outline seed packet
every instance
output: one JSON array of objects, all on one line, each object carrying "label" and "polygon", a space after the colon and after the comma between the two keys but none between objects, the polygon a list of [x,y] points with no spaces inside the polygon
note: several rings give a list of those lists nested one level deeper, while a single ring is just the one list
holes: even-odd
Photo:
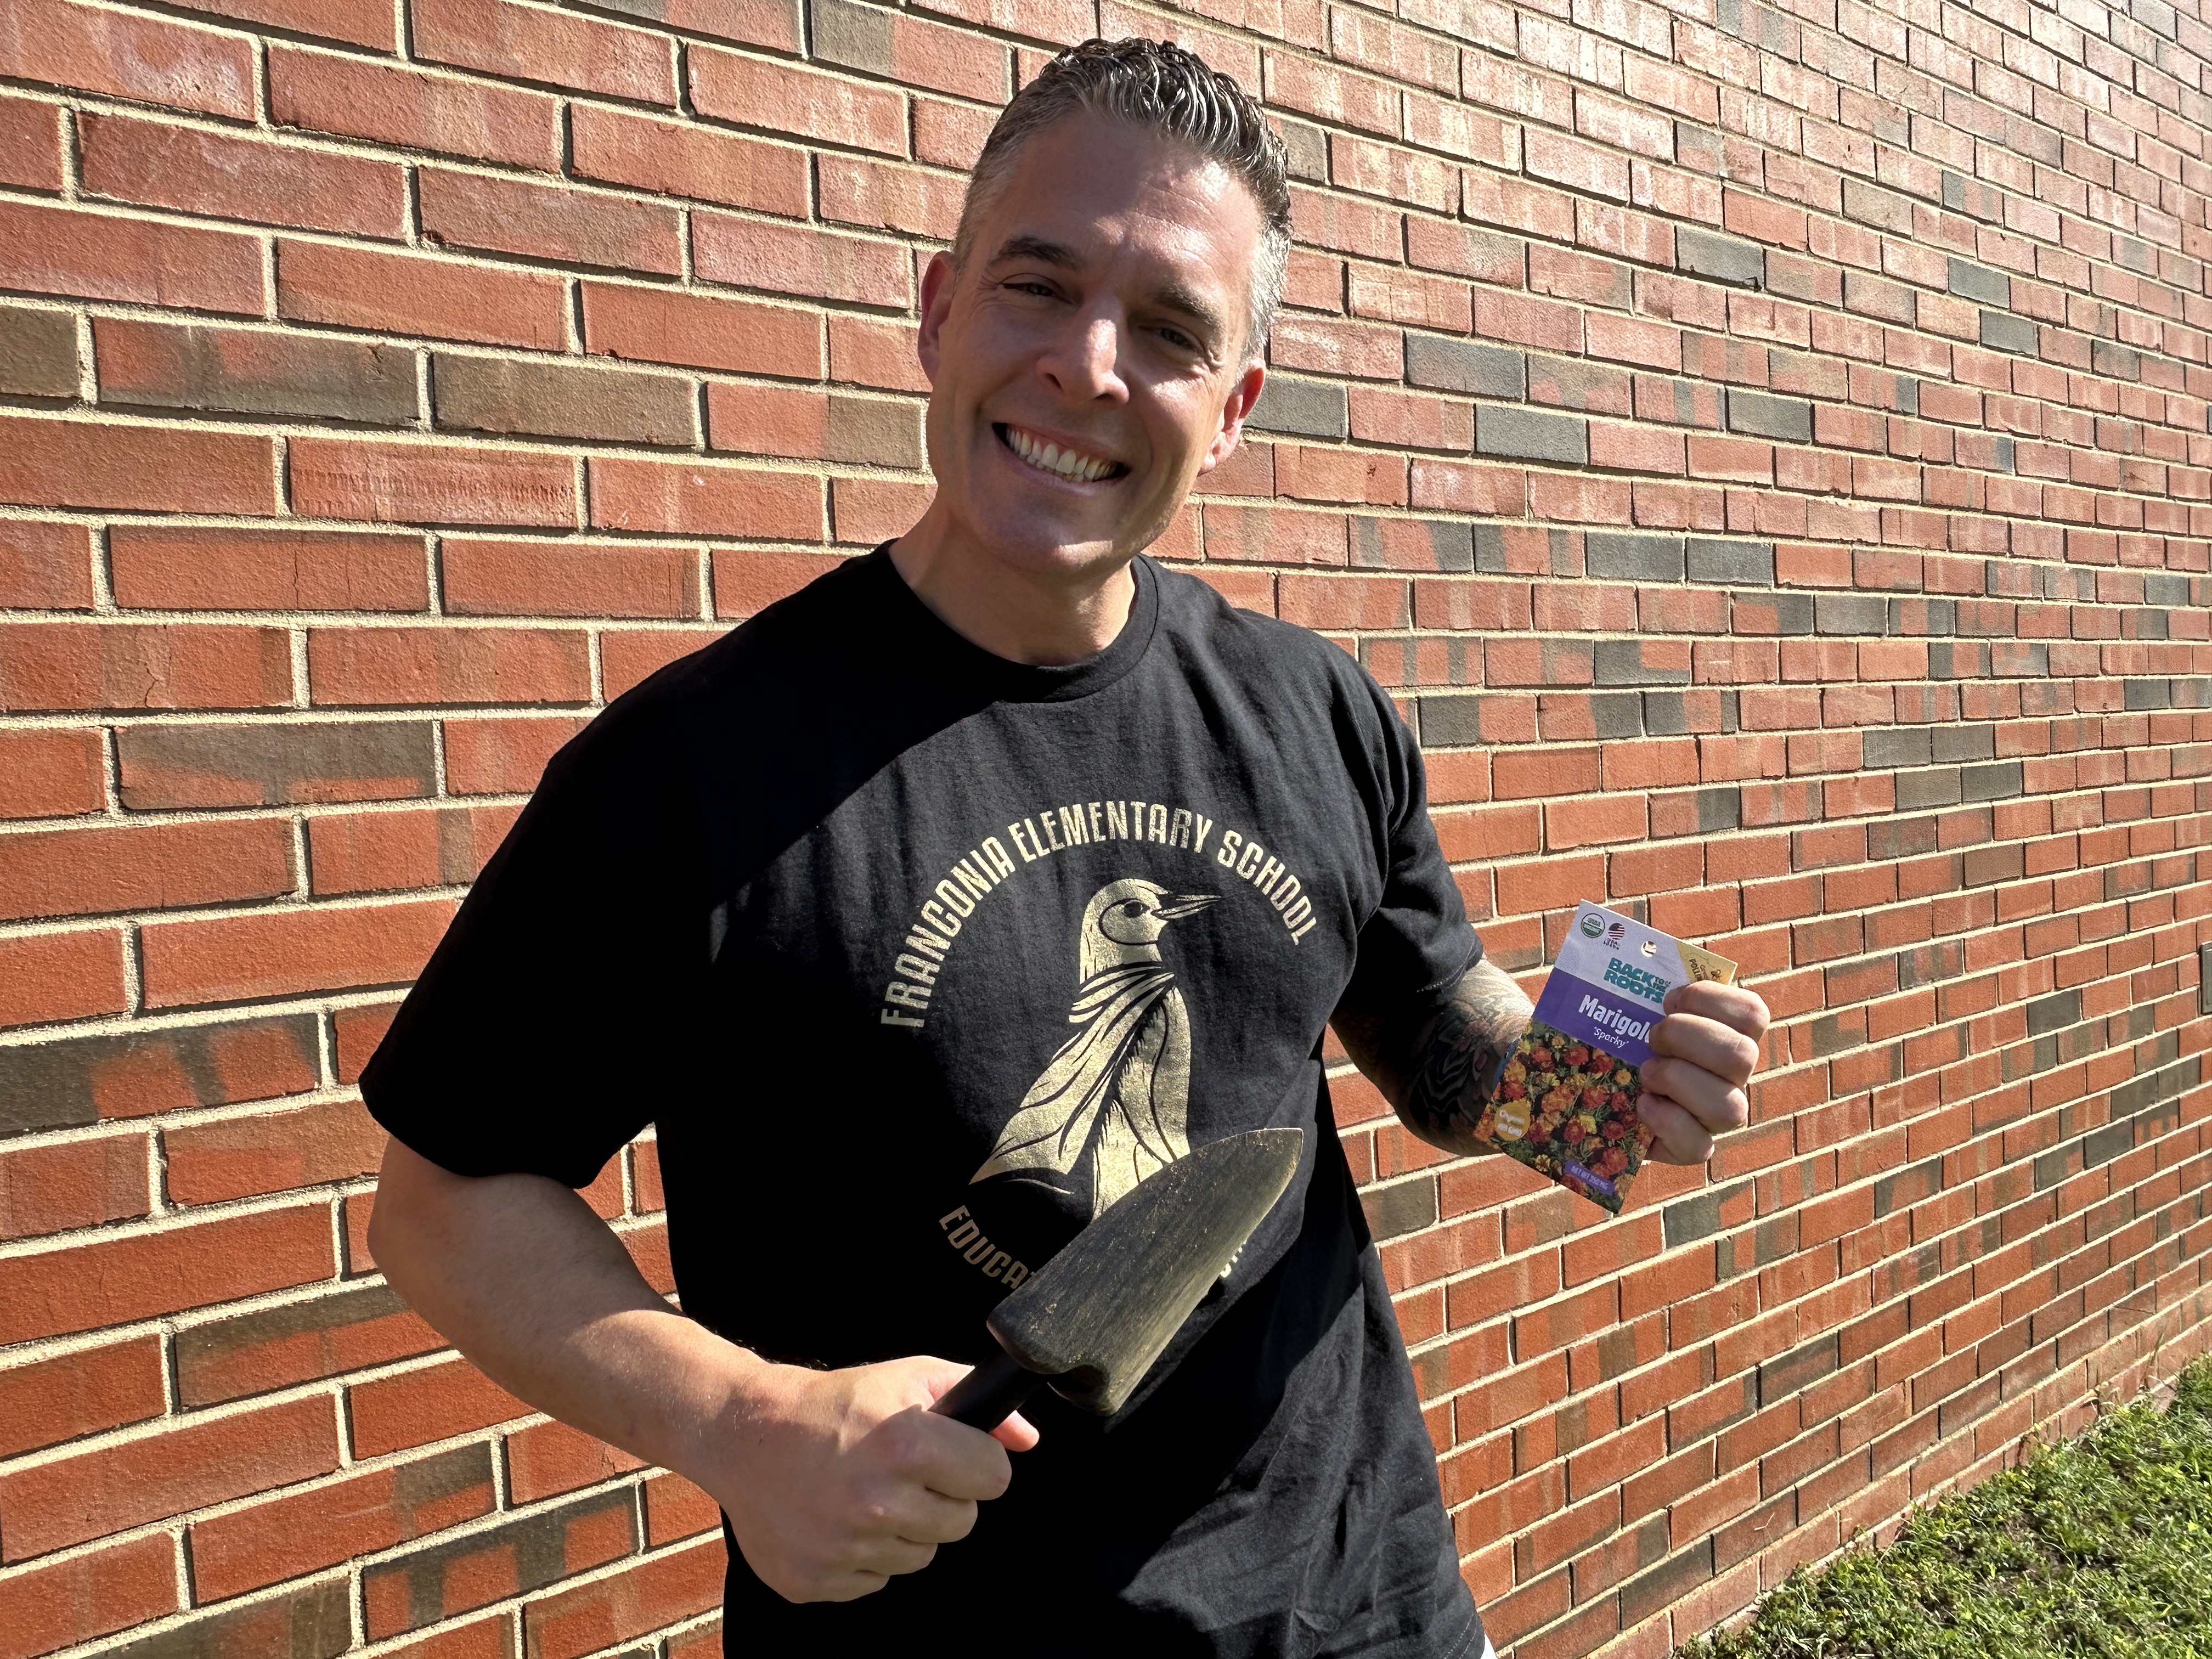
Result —
[{"label": "seed packet", "polygon": [[1511,1157],[1617,1214],[1654,1139],[1636,1112],[1642,1064],[1650,1056],[1650,1036],[1671,987],[1692,980],[1733,983],[1737,964],[1586,901],[1578,906],[1534,1012],[1534,1021],[1508,1060],[1495,1100],[1478,1122],[1477,1133]]}]

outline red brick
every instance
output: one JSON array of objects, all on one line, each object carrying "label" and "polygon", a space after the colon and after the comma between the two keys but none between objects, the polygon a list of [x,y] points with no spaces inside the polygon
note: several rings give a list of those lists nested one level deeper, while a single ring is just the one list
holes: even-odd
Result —
[{"label": "red brick", "polygon": [[105,10],[63,0],[13,0],[4,29],[0,27],[0,76],[210,114],[250,120],[254,113],[253,44],[243,35],[203,28],[143,14]]},{"label": "red brick", "polygon": [[907,154],[905,99],[889,88],[704,47],[693,47],[687,53],[692,103],[702,116],[789,135],[901,157]]},{"label": "red brick", "polygon": [[22,520],[0,520],[0,609],[89,611],[93,605],[90,534],[83,526]]},{"label": "red brick", "polygon": [[678,535],[718,534],[763,538],[818,540],[825,532],[821,480],[811,475],[713,464],[594,457],[589,464],[592,523],[598,527]]},{"label": "red brick", "polygon": [[586,283],[581,290],[584,343],[587,351],[629,360],[675,364],[735,372],[818,380],[823,369],[821,318],[814,313],[722,296]]},{"label": "red brick", "polygon": [[313,1017],[295,1014],[251,1019],[155,1028],[137,1025],[115,1034],[76,1036],[7,1051],[0,1075],[14,1097],[11,1115],[19,1128],[39,1129],[78,1127],[108,1120],[145,1116],[182,1108],[210,1107],[314,1089],[319,1078]]},{"label": "red brick", "polygon": [[823,392],[813,388],[715,382],[707,387],[709,447],[751,456],[770,455],[907,469],[920,467],[925,463],[920,408],[906,401]]},{"label": "red brick", "polygon": [[556,1421],[528,1425],[505,1437],[510,1500],[520,1505],[596,1485],[644,1467],[642,1461],[580,1430]]},{"label": "red brick", "polygon": [[559,1578],[581,1573],[635,1553],[637,1544],[633,1498],[626,1490],[579,1498],[555,1509],[513,1519],[372,1565],[362,1575],[363,1612],[369,1639],[377,1642],[404,1630],[528,1593]]},{"label": "red brick", "polygon": [[580,103],[571,106],[572,169],[578,176],[649,191],[801,218],[807,214],[806,152],[795,148]]},{"label": "red brick", "polygon": [[0,1477],[0,1528],[5,1528],[4,1559],[11,1563],[188,1510],[332,1471],[340,1461],[332,1402],[319,1395],[263,1410],[198,1422]]},{"label": "red brick", "polygon": [[271,897],[292,890],[289,826],[279,819],[178,823],[130,829],[83,828],[33,831],[9,837],[7,860],[0,867],[0,919],[11,921],[204,905],[222,901]]},{"label": "red brick", "polygon": [[[61,106],[0,94],[0,183],[21,189],[58,191],[63,187]],[[108,18],[114,14],[92,14]]]},{"label": "red brick", "polygon": [[448,790],[458,794],[527,793],[534,789],[551,754],[583,728],[581,720],[560,718],[449,720],[443,723]]},{"label": "red brick", "polygon": [[123,1324],[328,1278],[336,1271],[327,1203],[168,1226],[161,1231],[96,1240],[0,1260],[0,1345]]},{"label": "red brick", "polygon": [[0,417],[0,500],[18,505],[135,511],[185,512],[267,516],[276,509],[272,442],[266,437],[41,416]]},{"label": "red brick", "polygon": [[824,154],[817,158],[821,216],[824,221],[908,233],[949,243],[954,238],[964,195],[964,180],[953,175],[848,155]]},{"label": "red brick", "polygon": [[389,1003],[346,1008],[334,1012],[331,1021],[333,1053],[337,1079],[342,1085],[357,1082],[371,1055],[384,1036],[399,1005]]},{"label": "red brick", "polygon": [[318,705],[489,704],[522,702],[581,702],[591,695],[586,636],[577,630],[425,627],[316,629],[308,637],[310,690]]},{"label": "red brick", "polygon": [[811,298],[905,307],[912,301],[912,256],[903,246],[857,237],[828,234],[810,228],[700,212],[693,215],[691,228],[694,266],[699,276],[708,281]]},{"label": "red brick", "polygon": [[620,99],[668,106],[676,102],[672,44],[665,34],[627,27],[545,7],[513,3],[511,0],[416,0],[410,11],[414,54],[422,58],[475,70],[492,76],[560,85]]},{"label": "red brick", "polygon": [[837,477],[831,480],[832,511],[836,540],[850,544],[872,545],[903,534],[921,519],[934,495],[933,483],[879,478]]},{"label": "red brick", "polygon": [[128,1628],[174,1612],[179,1604],[174,1547],[168,1536],[161,1534],[0,1580],[0,1659],[28,1659]]},{"label": "red brick", "polygon": [[335,418],[365,423],[411,423],[417,416],[416,355],[402,347],[257,330],[174,325],[102,318],[94,321],[95,352],[103,403],[216,412]]},{"label": "red brick", "polygon": [[680,216],[674,208],[609,194],[426,167],[419,171],[417,185],[424,238],[434,243],[580,264],[677,275],[682,269]]},{"label": "red brick", "polygon": [[143,1217],[150,1210],[149,1149],[146,1137],[134,1134],[66,1142],[0,1153],[0,1240],[33,1237]]},{"label": "red brick", "polygon": [[726,1547],[720,1538],[641,1562],[623,1575],[581,1586],[526,1605],[523,1616],[532,1659],[574,1659],[707,1610],[720,1600],[726,1561]]},{"label": "red brick", "polygon": [[456,1436],[531,1414],[532,1408],[492,1382],[465,1360],[457,1358],[353,1387],[348,1392],[349,1413],[356,1456],[372,1457]]},{"label": "red brick", "polygon": [[[886,17],[846,4],[822,5],[813,15],[811,55],[818,59],[913,86],[922,87],[994,106],[1004,103],[1009,95],[1007,54],[1003,47],[976,34],[896,12]],[[978,13],[970,21],[985,22],[987,15]]]},{"label": "red brick", "polygon": [[433,355],[433,400],[436,423],[441,429],[572,438],[598,444],[637,444],[690,448],[696,443],[697,395],[689,380],[673,374],[617,369],[576,358],[520,360],[440,352]]},{"label": "red brick", "polygon": [[420,537],[283,529],[222,529],[185,526],[117,526],[108,532],[111,578],[117,603],[124,608],[200,610],[421,611],[428,607],[427,561]]},{"label": "red brick", "polygon": [[574,465],[565,456],[531,450],[301,437],[288,446],[290,483],[295,510],[313,516],[427,524],[472,524],[570,527],[576,520]]},{"label": "red brick", "polygon": [[231,232],[165,223],[126,216],[18,202],[0,202],[0,286],[24,292],[258,315],[264,311],[264,288],[259,246],[254,238]]},{"label": "red brick", "polygon": [[410,902],[321,908],[150,925],[143,933],[145,1002],[149,1007],[169,1007],[405,983],[417,975],[456,908],[449,900],[422,900]]},{"label": "red brick", "polygon": [[716,550],[714,558],[714,614],[728,617],[747,617],[831,571],[839,562],[811,553],[759,550]]},{"label": "red brick", "polygon": [[381,1161],[386,1136],[358,1102],[332,1102],[169,1129],[163,1136],[168,1195],[177,1204],[202,1204],[320,1185],[374,1173]]},{"label": "red brick", "polygon": [[660,617],[690,617],[699,614],[699,558],[696,550],[622,543],[603,544],[448,539],[442,549],[446,608],[455,615]]},{"label": "red brick", "polygon": [[127,1005],[121,935],[111,930],[87,930],[0,939],[0,1030],[121,1012]]},{"label": "red brick", "polygon": [[707,647],[720,636],[720,630],[688,629],[611,630],[602,639],[602,675],[605,696],[611,700],[636,685],[660,668]]},{"label": "red brick", "polygon": [[235,19],[272,25],[278,29],[312,37],[343,41],[390,53],[398,46],[393,12],[377,0],[183,0],[191,9]]},{"label": "red brick", "polygon": [[32,728],[0,732],[0,819],[71,816],[99,811],[105,807],[104,765],[100,739],[97,732],[51,728]]},{"label": "red brick", "polygon": [[378,1285],[351,1287],[244,1313],[226,1314],[184,1328],[174,1340],[178,1398],[186,1407],[204,1407],[437,1351],[445,1341],[387,1287]]},{"label": "red brick", "polygon": [[488,1514],[494,1507],[490,1462],[486,1448],[471,1446],[374,1472],[195,1523],[190,1529],[195,1594],[202,1601],[226,1598],[383,1550]]},{"label": "red brick", "polygon": [[120,793],[125,807],[133,810],[266,805],[421,797],[434,793],[436,768],[432,729],[422,720],[363,720],[339,722],[140,726],[122,729],[117,738]]},{"label": "red brick", "polygon": [[[503,1612],[471,1624],[447,1626],[422,1638],[387,1650],[392,1659],[513,1659],[519,1650],[512,1628],[513,1614]],[[678,0],[672,10],[679,9],[686,0]]]},{"label": "red brick", "polygon": [[0,1455],[9,1457],[162,1415],[165,1407],[162,1356],[158,1338],[149,1336],[0,1369]]},{"label": "red brick", "polygon": [[405,176],[398,164],[124,116],[79,112],[77,125],[84,188],[91,193],[196,215],[389,239],[405,234]]},{"label": "red brick", "polygon": [[286,705],[292,696],[289,641],[283,630],[230,625],[74,624],[27,623],[0,625],[0,712],[114,708],[251,708]]},{"label": "red brick", "polygon": [[270,115],[277,125],[336,134],[550,172],[558,168],[561,153],[558,100],[547,95],[447,75],[386,65],[272,44],[267,55]]},{"label": "red brick", "polygon": [[490,269],[460,261],[286,240],[278,243],[276,293],[279,314],[289,319],[451,339],[552,349],[560,349],[566,341],[566,284],[551,274]]},{"label": "red brick", "polygon": [[684,1477],[665,1473],[650,1477],[644,1484],[648,1547],[659,1547],[706,1531],[718,1530],[722,1518],[719,1504],[704,1491]]},{"label": "red brick", "polygon": [[471,806],[317,817],[307,824],[312,890],[318,897],[465,884],[472,881],[506,836],[519,809],[501,806]]},{"label": "red brick", "polygon": [[830,379],[886,390],[927,393],[931,386],[918,362],[916,328],[904,322],[832,314],[830,319]]}]

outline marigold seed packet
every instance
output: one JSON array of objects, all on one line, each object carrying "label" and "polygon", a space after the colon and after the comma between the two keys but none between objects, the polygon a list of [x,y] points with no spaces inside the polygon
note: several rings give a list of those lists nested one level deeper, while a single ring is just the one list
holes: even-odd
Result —
[{"label": "marigold seed packet", "polygon": [[1650,1056],[1650,1036],[1668,990],[1692,979],[1732,984],[1738,965],[1587,901],[1578,906],[1534,1012],[1534,1021],[1507,1062],[1495,1101],[1477,1124],[1477,1133],[1516,1159],[1615,1214],[1620,1211],[1654,1138],[1637,1114],[1641,1066]]}]

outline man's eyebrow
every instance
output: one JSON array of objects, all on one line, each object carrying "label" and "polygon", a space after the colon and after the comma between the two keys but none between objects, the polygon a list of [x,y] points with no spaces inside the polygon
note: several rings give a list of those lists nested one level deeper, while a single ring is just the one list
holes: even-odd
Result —
[{"label": "man's eyebrow", "polygon": [[1033,236],[1015,235],[1001,244],[990,262],[994,264],[1011,260],[1032,259],[1062,269],[1080,270],[1083,262],[1075,251],[1069,246]]},{"label": "man's eyebrow", "polygon": [[1155,304],[1180,312],[1194,320],[1206,333],[1217,339],[1223,336],[1226,325],[1220,313],[1210,301],[1184,284],[1170,282],[1155,289],[1152,297]]},{"label": "man's eyebrow", "polygon": [[[1170,280],[1153,289],[1151,298],[1153,304],[1183,313],[1214,340],[1224,337],[1227,325],[1217,307],[1186,284]],[[1073,247],[1034,236],[1015,235],[1001,244],[989,262],[994,265],[1028,258],[1063,270],[1079,270],[1085,261]]]}]

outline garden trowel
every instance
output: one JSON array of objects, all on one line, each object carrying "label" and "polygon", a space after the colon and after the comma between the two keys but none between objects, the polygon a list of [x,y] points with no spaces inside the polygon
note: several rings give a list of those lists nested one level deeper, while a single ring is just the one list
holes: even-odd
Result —
[{"label": "garden trowel", "polygon": [[972,1371],[934,1404],[933,1412],[987,1431],[998,1425],[1039,1387],[1048,1384],[1072,1404],[1103,1416],[1117,1411],[1288,1185],[1300,1159],[1304,1133],[1294,1127],[1245,1132],[1204,1145],[1143,1180],[1104,1212],[992,1311],[986,1326],[1005,1352]]}]

